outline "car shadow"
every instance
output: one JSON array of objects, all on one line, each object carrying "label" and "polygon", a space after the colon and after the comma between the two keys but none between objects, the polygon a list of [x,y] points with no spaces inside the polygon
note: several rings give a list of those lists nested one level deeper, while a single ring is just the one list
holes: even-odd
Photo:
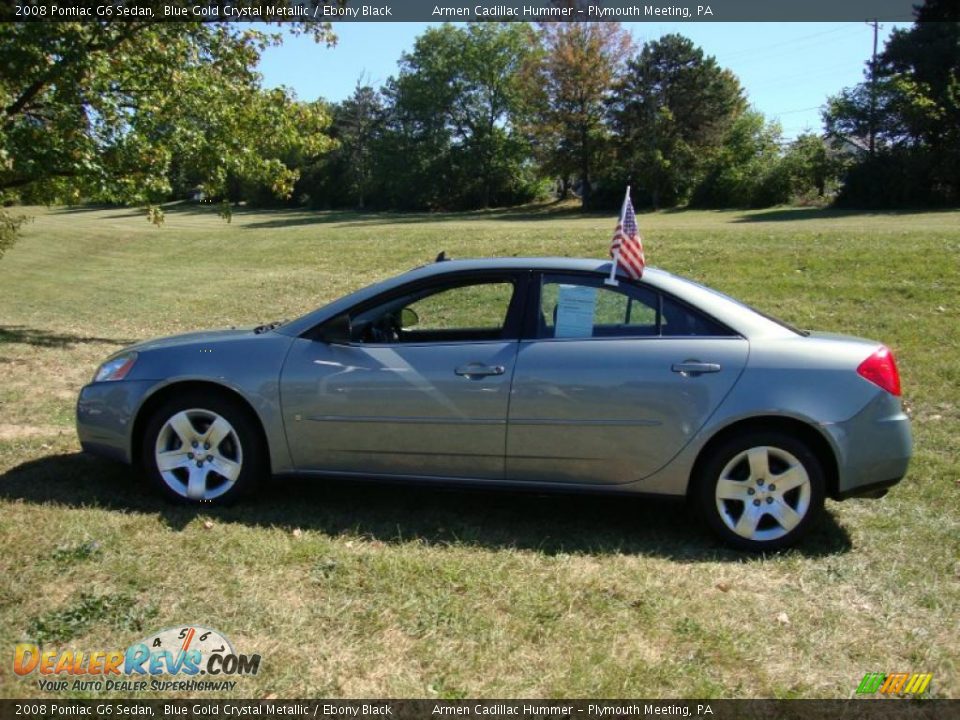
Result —
[{"label": "car shadow", "polygon": [[[464,545],[498,549],[526,549],[548,554],[618,554],[663,557],[682,562],[754,562],[762,557],[730,551],[705,530],[684,503],[662,499],[469,490],[342,480],[275,478],[251,500],[242,501],[233,506],[194,508],[172,504],[144,485],[128,467],[79,453],[48,456],[25,462],[0,475],[0,498],[68,508],[97,508],[159,517],[169,528],[179,532],[201,514],[219,522],[255,527],[311,530],[330,536],[355,535],[386,543],[417,542],[433,546]],[[852,547],[850,536],[827,512],[800,547],[787,551],[811,558],[845,552]]]}]

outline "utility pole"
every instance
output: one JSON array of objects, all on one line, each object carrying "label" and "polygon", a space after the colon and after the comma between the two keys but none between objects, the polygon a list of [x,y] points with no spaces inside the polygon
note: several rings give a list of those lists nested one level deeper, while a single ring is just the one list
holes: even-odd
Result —
[{"label": "utility pole", "polygon": [[869,117],[868,121],[869,125],[869,154],[872,159],[875,153],[876,117],[876,87],[877,65],[878,32],[880,27],[877,18],[873,18],[875,19],[866,21],[866,24],[872,26],[873,30],[873,48],[870,66],[870,77],[869,82],[870,94]]}]

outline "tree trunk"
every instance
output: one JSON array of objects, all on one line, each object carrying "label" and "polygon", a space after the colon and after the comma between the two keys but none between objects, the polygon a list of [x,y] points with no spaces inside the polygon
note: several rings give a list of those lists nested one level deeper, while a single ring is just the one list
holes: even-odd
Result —
[{"label": "tree trunk", "polygon": [[485,162],[482,195],[482,206],[485,210],[490,207],[491,184],[491,176],[492,172],[490,168],[492,164],[492,160],[488,157]]},{"label": "tree trunk", "polygon": [[590,162],[588,148],[588,133],[585,123],[580,129],[581,149],[581,203],[583,208],[588,208],[590,193]]}]

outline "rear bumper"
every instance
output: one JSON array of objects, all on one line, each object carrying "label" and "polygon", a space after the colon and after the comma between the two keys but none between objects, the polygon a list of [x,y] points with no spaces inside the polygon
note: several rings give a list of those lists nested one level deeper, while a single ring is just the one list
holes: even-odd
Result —
[{"label": "rear bumper", "polygon": [[89,384],[80,391],[76,412],[77,434],[83,450],[93,454],[131,464],[132,428],[137,410],[155,381],[115,381]]},{"label": "rear bumper", "polygon": [[909,419],[903,412],[899,399],[882,391],[863,410],[848,421],[829,425],[824,428],[831,436],[837,449],[838,475],[837,487],[832,495],[834,499],[841,500],[853,497],[881,497],[905,476],[912,453],[912,438]]}]

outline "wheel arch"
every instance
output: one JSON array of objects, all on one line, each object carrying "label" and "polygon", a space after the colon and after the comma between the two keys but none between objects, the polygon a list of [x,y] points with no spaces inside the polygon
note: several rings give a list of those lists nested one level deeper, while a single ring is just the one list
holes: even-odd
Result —
[{"label": "wheel arch", "polygon": [[736,435],[751,431],[780,431],[800,438],[807,444],[817,457],[823,468],[826,484],[825,495],[832,498],[838,493],[839,469],[836,452],[826,437],[815,427],[809,423],[792,417],[772,415],[750,417],[739,420],[718,430],[700,449],[691,470],[687,485],[687,494],[688,498],[692,495],[704,464],[714,449]]},{"label": "wheel arch", "polygon": [[271,447],[267,437],[262,419],[248,399],[236,390],[226,385],[208,380],[181,380],[164,385],[145,398],[137,410],[131,430],[130,446],[131,450],[131,459],[134,464],[138,463],[143,450],[143,437],[147,424],[155,411],[164,403],[173,397],[187,392],[198,391],[213,393],[237,402],[249,416],[254,423],[267,456],[264,463],[271,468]]}]

